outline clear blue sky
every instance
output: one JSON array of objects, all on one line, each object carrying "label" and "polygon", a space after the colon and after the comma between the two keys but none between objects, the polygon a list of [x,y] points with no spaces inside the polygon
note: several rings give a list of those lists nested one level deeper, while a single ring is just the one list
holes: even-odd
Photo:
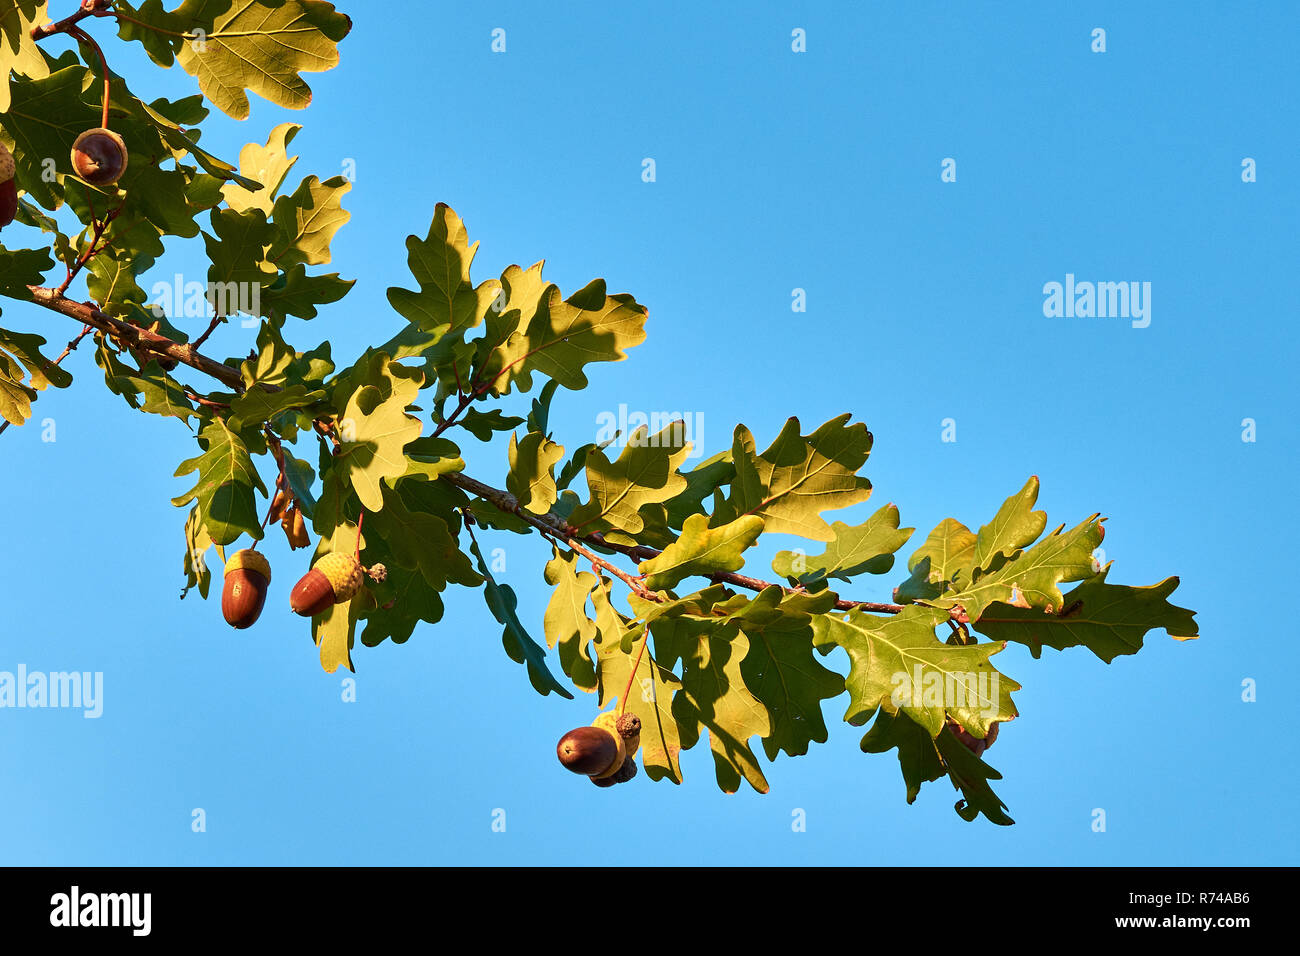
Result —
[{"label": "clear blue sky", "polygon": [[[336,72],[307,77],[317,95],[306,113],[287,113],[256,99],[249,122],[213,117],[203,144],[226,157],[286,119],[303,123],[296,175],[333,175],[354,159],[357,179],[332,267],[359,280],[352,296],[286,332],[304,349],[328,337],[343,357],[399,328],[384,289],[409,283],[403,240],[427,230],[436,201],[449,202],[481,242],[476,279],[541,258],[566,293],[598,275],[650,307],[649,340],[624,363],[596,367],[585,393],[560,392],[551,422],[569,449],[593,438],[598,414],[619,408],[699,413],[710,454],[744,421],[763,447],[792,413],[810,427],[847,410],[874,430],[873,499],[845,521],[892,500],[920,536],[947,514],[977,527],[1034,473],[1052,525],[1105,513],[1113,581],[1146,585],[1179,573],[1175,602],[1197,609],[1203,639],[1181,645],[1154,631],[1144,652],[1106,666],[1082,650],[1034,659],[1013,645],[996,662],[1021,684],[1020,713],[989,754],[1016,827],[961,822],[947,781],[929,784],[909,808],[894,757],[861,755],[839,699],[825,704],[832,742],[768,767],[769,795],[718,793],[706,745],[684,755],[685,786],[637,781],[605,792],[561,770],[552,752],[559,735],[594,716],[593,699],[540,698],[505,652],[479,592],[449,591],[446,619],[403,645],[356,650],[358,702],[346,704],[284,597],[304,558],[274,544],[275,590],[259,627],[232,632],[214,601],[180,600],[184,513],[168,502],[191,483],[171,473],[196,448],[183,426],[133,413],[105,390],[88,348],[69,358],[73,389],[40,397],[35,416],[55,419],[58,441],[43,444],[36,425],[0,437],[0,669],[103,671],[104,714],[0,709],[0,859],[9,864],[476,863],[1232,864],[1297,862],[1294,605],[1288,586],[1297,518],[1296,153],[1299,7],[1292,3],[1030,3],[439,4],[343,3],[356,23]],[[1142,330],[1121,319],[1044,317],[1042,286],[1070,273],[1080,280],[1151,282],[1152,323]],[[541,543],[488,533],[485,547],[504,547],[522,618],[539,632],[546,600]],[[192,92],[187,75],[150,69],[137,47],[107,41],[109,60],[145,98]],[[5,301],[4,323],[63,343],[77,328],[46,312]],[[507,453],[465,438],[472,473],[501,481]],[[156,275],[203,269],[201,243],[174,242]],[[233,326],[213,341],[219,355],[246,351],[253,333]],[[900,577],[861,582],[853,596],[882,599]],[[793,288],[807,289],[807,313],[791,313]],[[1107,30],[1107,53],[1090,52],[1093,28]],[[494,27],[507,30],[507,53],[490,52]],[[1242,158],[1257,160],[1258,182],[1242,183]],[[807,30],[807,53],[790,51],[793,28]],[[657,160],[657,182],[641,182],[642,158]],[[208,832],[191,833],[192,809],[204,808]],[[791,832],[792,809],[807,811],[807,833]],[[1093,808],[1107,810],[1107,833],[1091,831]],[[957,160],[957,182],[939,180],[946,157]],[[1257,442],[1241,441],[1243,418],[1257,421]],[[1241,702],[1245,678],[1257,681],[1258,702]],[[958,441],[941,442],[941,420],[952,417]],[[491,831],[494,809],[506,810],[506,833]]]}]

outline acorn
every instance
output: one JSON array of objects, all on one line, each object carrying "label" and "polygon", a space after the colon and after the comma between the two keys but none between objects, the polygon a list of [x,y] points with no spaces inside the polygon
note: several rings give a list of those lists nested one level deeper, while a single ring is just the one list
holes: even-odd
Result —
[{"label": "acorn", "polygon": [[270,567],[266,558],[256,550],[244,549],[234,553],[225,565],[222,601],[222,612],[227,623],[238,629],[248,628],[257,621],[263,608],[271,577]]},{"label": "acorn", "polygon": [[115,184],[126,171],[128,160],[128,153],[123,139],[114,131],[101,127],[88,130],[78,136],[71,150],[73,170],[78,177],[95,187]]},{"label": "acorn", "polygon": [[12,154],[4,144],[0,142],[0,228],[10,224],[16,215],[18,199],[15,175],[15,163]]},{"label": "acorn", "polygon": [[613,735],[600,728],[585,726],[570,731],[561,738],[557,746],[557,755],[561,763],[573,772],[590,776],[604,773],[618,756],[618,746]]},{"label": "acorn", "polygon": [[290,600],[292,610],[300,615],[310,617],[322,613],[333,605],[346,602],[352,598],[361,586],[363,574],[361,565],[353,555],[342,552],[332,552],[320,558],[309,572],[299,580],[292,590]]},{"label": "acorn", "polygon": [[987,734],[984,738],[978,738],[971,734],[959,723],[949,717],[945,723],[952,731],[955,737],[977,757],[982,757],[983,753],[997,741],[999,722],[990,723]]}]

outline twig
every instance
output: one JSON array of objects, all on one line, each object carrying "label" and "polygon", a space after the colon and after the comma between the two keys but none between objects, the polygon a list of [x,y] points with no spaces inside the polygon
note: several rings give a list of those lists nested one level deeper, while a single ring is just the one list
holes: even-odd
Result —
[{"label": "twig", "polygon": [[[85,251],[67,270],[67,276],[64,281],[54,292],[59,296],[63,296],[77,275],[95,255],[102,251],[104,247],[96,248],[108,226],[120,211],[121,207],[108,213],[102,221],[94,217],[94,211],[92,205],[92,237]],[[88,194],[86,201],[90,202]]]},{"label": "twig", "polygon": [[33,27],[30,32],[31,37],[35,42],[56,34],[69,32],[82,20],[88,17],[99,15],[97,11],[92,8],[88,8],[84,5],[75,13],[59,21]]},{"label": "twig", "polygon": [[[559,537],[583,555],[612,571],[612,566],[584,548],[574,545],[579,540],[605,547],[641,562],[657,556],[662,553],[652,547],[619,545],[608,541],[598,533],[582,534],[552,514],[537,517],[520,506],[514,496],[485,484],[463,473],[454,472],[443,474],[440,478],[491,503],[502,510],[516,515],[552,538]],[[783,585],[729,572],[716,572],[704,576],[715,583],[729,584],[749,590],[761,591],[774,586],[788,594],[807,593]],[[838,599],[833,606],[839,610],[859,609],[870,612],[896,614],[906,609],[904,605]],[[665,600],[656,592],[650,591],[630,576],[618,570],[614,573],[643,598],[658,602]],[[961,621],[955,608],[951,616]]]},{"label": "twig", "polygon": [[191,344],[194,349],[200,348],[206,341],[217,327],[225,321],[225,316],[218,315],[211,320],[206,330]]}]

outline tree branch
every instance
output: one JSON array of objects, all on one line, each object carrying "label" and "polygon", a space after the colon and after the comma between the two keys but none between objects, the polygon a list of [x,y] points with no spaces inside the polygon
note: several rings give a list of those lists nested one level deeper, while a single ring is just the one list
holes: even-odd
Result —
[{"label": "tree branch", "polygon": [[[516,515],[549,536],[562,538],[572,547],[590,559],[595,558],[587,549],[576,546],[575,541],[583,541],[621,553],[639,562],[658,556],[661,552],[654,548],[640,545],[630,546],[609,542],[599,533],[582,534],[552,514],[537,516],[522,508],[515,497],[507,492],[492,487],[462,473],[453,472],[441,475],[441,479],[489,502],[503,511]],[[808,593],[800,588],[790,588],[783,585],[729,572],[717,572],[707,575],[712,582],[730,584],[747,590],[760,591],[777,585],[787,594]],[[903,605],[841,599],[835,602],[834,607],[840,610],[860,609],[871,612],[895,614],[905,609]],[[659,601],[663,599],[623,573],[615,573],[638,593],[648,600]],[[610,567],[609,563],[600,560],[593,562],[605,567]]]},{"label": "tree branch", "polygon": [[[91,303],[80,303],[66,298],[53,289],[28,286],[35,303],[105,332],[133,348],[166,356],[217,379],[237,392],[245,391],[240,371],[202,355],[192,345],[182,345],[153,331],[108,316]],[[646,588],[635,578],[616,568],[579,544],[585,542],[620,553],[639,562],[658,556],[661,552],[653,547],[621,545],[608,541],[598,532],[582,533],[551,513],[539,517],[521,507],[514,496],[461,473],[446,473],[441,479],[489,502],[502,510],[515,515],[551,538],[561,540],[596,564],[610,571],[646,600],[661,601],[657,593]],[[712,581],[754,591],[776,586],[788,594],[808,593],[804,590],[730,572],[716,572],[705,576]],[[839,610],[861,609],[868,612],[894,614],[904,611],[905,605],[838,599],[833,606]],[[319,434],[330,435],[329,423],[318,420],[314,423]],[[962,621],[966,615],[955,607],[951,613],[954,620]],[[274,391],[274,386],[261,386]]]},{"label": "tree branch", "polygon": [[34,303],[102,331],[132,348],[168,357],[218,380],[240,394],[245,390],[241,373],[236,369],[200,354],[193,346],[180,344],[154,331],[108,316],[92,303],[77,302],[64,296],[55,289],[28,285]]}]

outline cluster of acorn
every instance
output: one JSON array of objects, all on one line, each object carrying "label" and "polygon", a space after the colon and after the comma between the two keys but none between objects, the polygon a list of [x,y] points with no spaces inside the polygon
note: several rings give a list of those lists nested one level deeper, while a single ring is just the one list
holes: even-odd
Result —
[{"label": "cluster of acorn", "polygon": [[595,785],[602,788],[629,781],[637,775],[635,755],[638,749],[641,725],[640,719],[634,714],[618,715],[611,711],[598,715],[591,725],[571,730],[562,737],[557,746],[557,755],[561,763],[571,771],[588,776]]},{"label": "cluster of acorn", "polygon": [[[330,607],[350,600],[360,589],[364,575],[378,583],[386,578],[386,567],[379,563],[366,570],[353,555],[341,552],[332,552],[321,557],[307,574],[299,580],[290,593],[290,606],[295,613],[309,618],[321,613]],[[265,556],[253,549],[244,549],[234,553],[226,563],[222,599],[222,612],[227,623],[238,629],[247,628],[256,622],[263,608],[271,579],[270,565]]]}]

